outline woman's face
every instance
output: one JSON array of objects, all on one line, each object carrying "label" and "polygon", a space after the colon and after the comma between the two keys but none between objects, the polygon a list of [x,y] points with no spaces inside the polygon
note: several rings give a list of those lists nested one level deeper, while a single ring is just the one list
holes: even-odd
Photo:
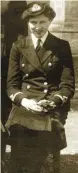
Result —
[{"label": "woman's face", "polygon": [[49,26],[51,22],[51,20],[48,20],[50,19],[43,14],[33,17],[31,17],[28,22],[28,25],[31,33],[32,33],[38,38],[40,38],[44,36],[44,35],[48,30]]}]

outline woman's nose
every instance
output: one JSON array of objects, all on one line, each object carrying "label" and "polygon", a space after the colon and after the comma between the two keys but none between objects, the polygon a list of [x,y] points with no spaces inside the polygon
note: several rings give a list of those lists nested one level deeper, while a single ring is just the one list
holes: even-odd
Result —
[{"label": "woman's nose", "polygon": [[41,25],[38,23],[36,26],[36,30],[41,29]]}]

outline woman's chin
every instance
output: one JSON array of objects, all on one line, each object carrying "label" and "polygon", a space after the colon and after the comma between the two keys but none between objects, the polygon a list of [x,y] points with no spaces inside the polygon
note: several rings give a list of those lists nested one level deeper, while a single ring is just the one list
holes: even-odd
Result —
[{"label": "woman's chin", "polygon": [[43,36],[43,34],[39,32],[40,33],[35,33],[34,35],[38,38],[44,37]]}]

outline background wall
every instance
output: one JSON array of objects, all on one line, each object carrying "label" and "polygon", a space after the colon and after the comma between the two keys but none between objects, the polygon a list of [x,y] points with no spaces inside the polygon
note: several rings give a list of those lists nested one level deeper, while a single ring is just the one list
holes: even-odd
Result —
[{"label": "background wall", "polygon": [[[72,108],[74,108],[74,109],[78,109],[78,0],[75,1],[75,0],[57,0],[58,4],[56,9],[56,14],[59,9],[59,11],[62,11],[62,13],[59,14],[62,15],[62,13],[63,13],[63,18],[61,17],[61,20],[59,20],[60,19],[60,16],[59,16],[59,19],[57,15],[57,20],[53,21],[52,24],[51,23],[50,30],[53,34],[63,39],[68,40],[70,44],[71,47],[72,55],[73,56],[73,62],[74,62],[74,70],[75,70],[76,90],[75,92],[74,98],[72,99]],[[55,3],[56,0],[50,0],[50,3],[52,7],[52,5],[54,5],[53,2]],[[64,10],[64,13],[63,13],[63,10]],[[60,5],[62,3],[62,5]],[[61,10],[62,7],[62,10]],[[65,8],[63,9],[63,8]],[[56,3],[57,4],[57,3]]]}]

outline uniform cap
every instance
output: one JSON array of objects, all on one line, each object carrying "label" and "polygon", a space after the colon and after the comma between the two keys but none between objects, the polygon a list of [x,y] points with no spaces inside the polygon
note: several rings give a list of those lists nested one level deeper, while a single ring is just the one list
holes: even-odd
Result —
[{"label": "uniform cap", "polygon": [[54,18],[56,14],[55,13],[53,9],[46,3],[45,2],[41,3],[43,2],[38,2],[34,1],[34,2],[29,3],[26,10],[24,11],[22,15],[22,19],[28,19],[28,18],[42,14],[45,14],[45,12],[47,17],[47,13],[49,17],[49,13],[51,17]]}]

